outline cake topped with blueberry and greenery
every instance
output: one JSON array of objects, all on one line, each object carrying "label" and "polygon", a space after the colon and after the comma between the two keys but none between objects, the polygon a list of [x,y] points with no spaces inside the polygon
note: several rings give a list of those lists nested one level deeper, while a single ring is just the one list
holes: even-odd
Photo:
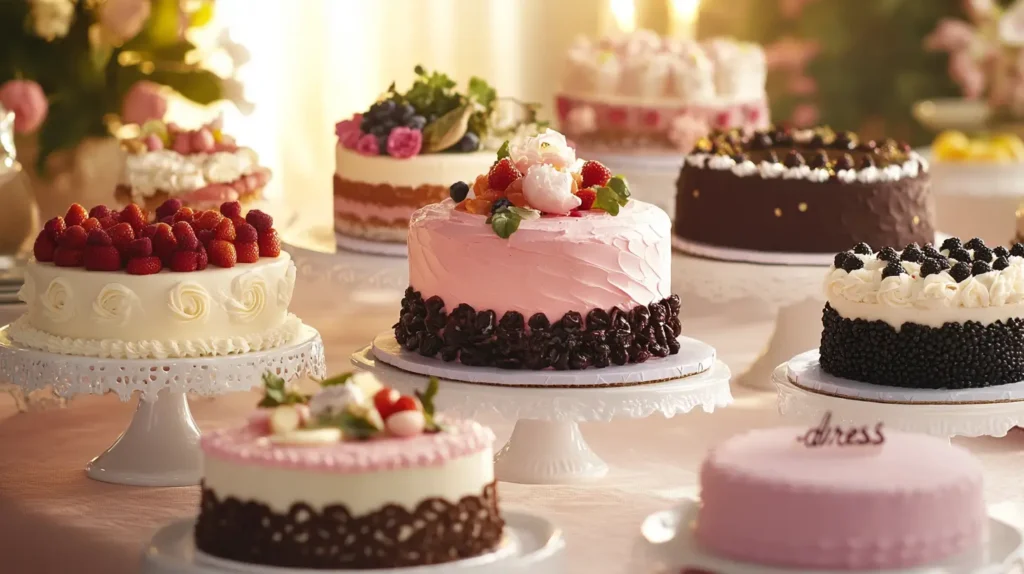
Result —
[{"label": "cake topped with blueberry and greenery", "polygon": [[337,124],[336,170],[334,184],[336,232],[349,237],[397,243],[404,243],[410,215],[418,208],[443,199],[451,182],[487,168],[496,147],[511,136],[534,134],[538,126],[536,105],[523,103],[510,98],[499,98],[496,90],[481,78],[472,77],[464,89],[460,89],[457,82],[441,72],[429,72],[417,65],[414,82],[408,90],[400,91],[394,83],[367,110]]},{"label": "cake topped with blueberry and greenery", "polygon": [[460,181],[450,187],[450,199],[421,208],[412,217],[409,232],[410,283],[394,333],[407,351],[471,366],[493,366],[509,369],[581,369],[646,362],[677,353],[680,347],[679,297],[671,294],[671,223],[666,213],[656,206],[632,199],[626,182],[598,162],[580,160],[561,134],[549,129],[535,136],[505,143],[472,185]]},{"label": "cake topped with blueberry and greenery", "polygon": [[977,238],[964,242],[954,236],[937,245],[908,244],[900,252],[888,246],[876,252],[864,242],[837,255],[825,281],[826,298],[820,354],[821,366],[826,372],[839,377],[881,385],[902,387],[955,389],[1007,384],[1024,380],[1024,244],[990,247]]},{"label": "cake topped with blueberry and greenery", "polygon": [[828,255],[864,240],[873,245],[904,245],[914,242],[922,244],[935,240],[934,209],[927,162],[905,143],[889,139],[879,142],[860,137],[852,132],[837,132],[825,127],[805,130],[771,129],[746,133],[734,130],[714,133],[700,141],[686,157],[677,185],[675,233],[694,252],[707,247],[762,252]]}]

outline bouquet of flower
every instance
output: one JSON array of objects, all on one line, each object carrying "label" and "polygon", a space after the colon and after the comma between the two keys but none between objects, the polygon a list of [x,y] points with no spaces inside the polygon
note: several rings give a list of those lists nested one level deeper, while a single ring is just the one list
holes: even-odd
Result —
[{"label": "bouquet of flower", "polygon": [[[240,83],[230,78],[222,78],[200,66],[199,48],[187,39],[188,30],[208,24],[212,16],[214,0],[4,0],[0,2],[0,104],[15,113],[15,131],[20,134],[35,133],[38,139],[37,169],[44,172],[47,156],[57,150],[75,148],[84,138],[110,135],[124,124],[142,124],[149,120],[162,118],[167,108],[166,95],[169,89],[194,102],[208,104],[235,93],[240,100]],[[248,55],[223,34],[219,42],[237,67]]]}]

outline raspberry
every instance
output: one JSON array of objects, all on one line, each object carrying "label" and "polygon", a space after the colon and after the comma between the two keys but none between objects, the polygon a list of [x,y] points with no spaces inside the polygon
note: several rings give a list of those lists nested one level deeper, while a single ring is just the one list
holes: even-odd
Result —
[{"label": "raspberry", "polygon": [[246,216],[246,221],[254,227],[261,233],[265,232],[273,227],[273,219],[270,215],[258,210],[250,210]]},{"label": "raspberry", "polygon": [[120,212],[119,220],[124,223],[128,223],[136,233],[147,225],[147,215],[138,204],[130,204]]},{"label": "raspberry", "polygon": [[237,261],[237,253],[234,245],[228,241],[224,240],[215,240],[210,243],[208,251],[209,262],[219,267],[229,268],[234,266]]},{"label": "raspberry", "polygon": [[153,253],[162,259],[168,259],[173,252],[177,250],[177,240],[174,235],[170,226],[161,223],[159,229],[152,239],[153,249]]},{"label": "raspberry", "polygon": [[89,216],[84,207],[77,203],[71,205],[64,217],[65,223],[68,227],[76,225],[81,225]]},{"label": "raspberry", "polygon": [[197,254],[197,270],[204,270],[208,265],[209,260],[207,252],[205,248],[201,245],[196,252]]},{"label": "raspberry", "polygon": [[83,263],[84,254],[83,249],[74,249],[59,246],[54,252],[54,256],[53,261],[56,266],[65,267],[80,267]]},{"label": "raspberry", "polygon": [[606,185],[611,178],[612,174],[609,169],[598,161],[588,161],[583,164],[581,171],[583,179],[583,183],[582,187],[587,188],[595,186],[601,187]]},{"label": "raspberry", "polygon": [[238,263],[254,263],[258,261],[260,257],[260,252],[258,243],[254,241],[247,242],[237,241],[235,245]]},{"label": "raspberry", "polygon": [[216,239],[230,241],[234,241],[236,238],[236,229],[230,219],[222,219],[215,229]]},{"label": "raspberry", "polygon": [[261,257],[276,257],[280,255],[281,251],[281,242],[276,230],[270,229],[269,231],[260,233],[258,239],[259,251]]},{"label": "raspberry", "polygon": [[102,223],[97,219],[93,218],[89,218],[82,222],[81,226],[86,232],[91,231],[95,229],[103,229]]},{"label": "raspberry", "polygon": [[73,226],[66,229],[57,242],[60,247],[64,247],[72,249],[83,249],[87,242],[88,233],[82,226]]},{"label": "raspberry", "polygon": [[58,216],[47,221],[44,226],[44,230],[51,241],[57,241],[66,229],[65,221],[62,217]]},{"label": "raspberry", "polygon": [[173,225],[175,222],[174,216],[167,216],[162,218],[158,221],[161,223],[167,224],[169,226]]},{"label": "raspberry", "polygon": [[240,216],[230,217],[236,228],[236,230],[243,224],[247,224],[247,222],[245,218]]},{"label": "raspberry", "polygon": [[38,234],[33,247],[33,254],[36,260],[40,262],[48,262],[53,261],[56,243],[47,233],[45,229]]},{"label": "raspberry", "polygon": [[111,214],[111,210],[107,206],[103,205],[98,205],[89,210],[89,217],[98,219],[98,220],[108,216]]},{"label": "raspberry", "polygon": [[151,256],[153,252],[153,247],[151,239],[147,237],[136,239],[129,243],[123,253],[125,255],[130,259],[143,258]]},{"label": "raspberry", "polygon": [[130,243],[134,241],[136,237],[132,227],[129,223],[123,222],[110,228],[107,232],[114,246],[119,252],[124,253]]},{"label": "raspberry", "polygon": [[522,175],[510,158],[506,158],[501,159],[493,165],[488,174],[488,185],[490,189],[501,191],[505,191],[512,182],[522,177]]},{"label": "raspberry", "polygon": [[224,216],[233,219],[242,215],[242,209],[241,205],[238,201],[224,202],[220,207],[220,213]]},{"label": "raspberry", "polygon": [[192,272],[198,270],[197,252],[193,251],[183,251],[179,250],[174,252],[170,257],[170,262],[169,266],[172,271],[179,272]]},{"label": "raspberry", "polygon": [[190,224],[184,221],[180,221],[175,223],[172,229],[173,234],[177,242],[178,249],[188,251],[195,251],[200,244],[193,228]]},{"label": "raspberry", "polygon": [[243,242],[254,242],[258,241],[258,233],[254,227],[247,223],[244,222],[240,225],[236,225],[236,241],[240,243]]},{"label": "raspberry", "polygon": [[173,221],[176,222],[183,221],[190,222],[193,220],[194,214],[193,209],[186,207],[182,207],[173,217]]},{"label": "raspberry", "polygon": [[121,267],[121,255],[113,245],[88,244],[84,252],[84,264],[87,270],[94,271],[118,271]]},{"label": "raspberry", "polygon": [[582,203],[577,209],[579,211],[584,211],[592,209],[597,194],[595,190],[591,188],[578,190],[577,197],[581,199]]},{"label": "raspberry", "polygon": [[201,245],[206,246],[212,241],[216,238],[216,234],[215,230],[209,229],[198,231],[196,235]]},{"label": "raspberry", "polygon": [[194,219],[193,224],[196,231],[208,229],[215,229],[217,226],[224,218],[221,214],[212,210],[200,212]]},{"label": "raspberry", "polygon": [[134,275],[146,275],[159,273],[162,269],[162,263],[159,257],[148,256],[146,257],[139,257],[130,259],[127,264],[126,269],[127,273]]},{"label": "raspberry", "polygon": [[167,200],[156,209],[156,216],[158,219],[162,219],[166,217],[173,217],[182,207],[182,202],[178,199],[172,198]]},{"label": "raspberry", "polygon": [[112,239],[106,231],[99,229],[94,229],[88,233],[87,240],[87,245],[104,246],[108,246],[112,245]]}]

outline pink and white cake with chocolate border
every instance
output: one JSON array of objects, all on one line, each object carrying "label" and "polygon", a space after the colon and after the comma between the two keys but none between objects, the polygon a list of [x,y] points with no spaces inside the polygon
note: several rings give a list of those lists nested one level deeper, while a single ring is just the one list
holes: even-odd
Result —
[{"label": "pink and white cake with chocolate border", "polygon": [[266,390],[260,411],[243,426],[203,434],[201,445],[205,457],[201,506],[195,529],[195,546],[206,555],[230,561],[267,566],[332,570],[399,568],[445,563],[501,551],[504,523],[499,512],[492,457],[493,432],[472,421],[435,419],[433,401],[438,382],[432,379],[424,392],[408,397],[381,385],[371,373],[344,374],[322,382],[320,392],[309,397],[285,386],[284,380],[268,374],[264,379]]}]

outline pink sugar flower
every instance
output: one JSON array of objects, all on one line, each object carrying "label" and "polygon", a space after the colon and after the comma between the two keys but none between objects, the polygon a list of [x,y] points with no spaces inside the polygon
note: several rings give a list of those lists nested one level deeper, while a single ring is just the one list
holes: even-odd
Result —
[{"label": "pink sugar flower", "polygon": [[134,84],[125,96],[122,106],[122,121],[127,124],[135,124],[142,125],[148,121],[162,119],[166,113],[168,105],[167,100],[162,93],[162,87],[154,82],[141,81]]},{"label": "pink sugar flower", "polygon": [[356,143],[355,149],[359,154],[371,156],[380,154],[379,144],[377,138],[371,134],[363,134]]},{"label": "pink sugar flower", "polygon": [[406,127],[396,127],[391,130],[387,140],[387,153],[392,157],[404,159],[410,158],[416,155],[420,152],[422,145],[422,133],[418,130]]},{"label": "pink sugar flower", "polygon": [[359,133],[362,120],[362,114],[354,114],[350,119],[341,121],[336,124],[335,129],[336,136],[338,137],[339,141],[344,140],[346,134],[353,132]]},{"label": "pink sugar flower", "polygon": [[27,133],[32,132],[39,128],[47,116],[48,104],[46,97],[40,85],[32,80],[11,80],[0,86],[0,105],[13,112],[15,116],[14,127],[17,133]]},{"label": "pink sugar flower", "polygon": [[346,132],[340,136],[340,142],[344,148],[353,150],[356,149],[358,142],[363,135],[361,131],[356,130]]}]

